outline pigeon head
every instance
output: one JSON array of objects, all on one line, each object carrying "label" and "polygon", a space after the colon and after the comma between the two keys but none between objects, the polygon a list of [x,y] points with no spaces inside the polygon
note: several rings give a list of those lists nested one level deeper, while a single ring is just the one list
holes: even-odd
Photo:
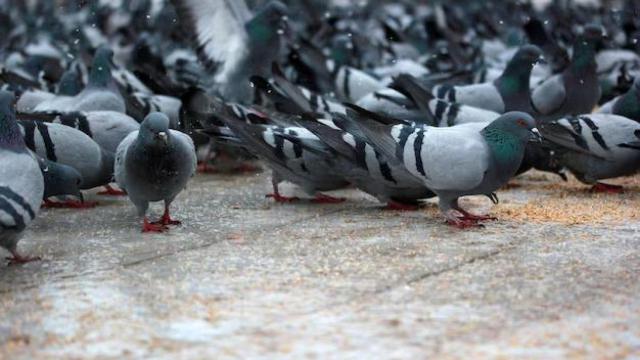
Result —
[{"label": "pigeon head", "polygon": [[15,97],[13,92],[5,91],[0,91],[0,148],[21,152],[26,150],[25,143],[15,118]]},{"label": "pigeon head", "polygon": [[144,146],[160,148],[168,146],[170,133],[169,128],[170,120],[164,113],[154,112],[148,115],[141,124],[139,132],[139,138],[142,142]]},{"label": "pigeon head", "polygon": [[278,35],[279,30],[286,27],[286,16],[288,13],[288,7],[280,1],[271,1],[266,4],[258,11],[253,19],[247,23],[246,28],[251,38],[260,42],[266,43],[270,41]]},{"label": "pigeon head", "polygon": [[596,25],[588,25],[585,26],[581,35],[579,36],[574,44],[574,52],[572,62],[573,69],[578,72],[587,70],[588,69],[596,67],[595,58],[596,47],[603,37],[603,31],[601,27]]},{"label": "pigeon head", "polygon": [[536,126],[536,122],[534,118],[527,113],[514,111],[506,113],[495,120],[489,125],[485,129],[497,134],[499,134],[503,137],[508,137],[519,140],[525,143],[531,140],[539,140],[540,136]]},{"label": "pigeon head", "polygon": [[583,39],[591,42],[596,43],[601,40],[605,36],[604,31],[602,27],[598,25],[593,24],[589,24],[584,27],[582,35]]},{"label": "pigeon head", "polygon": [[114,65],[113,60],[113,51],[108,46],[104,45],[98,48],[95,53],[94,56],[89,77],[89,85],[96,87],[108,87],[112,79],[111,76],[111,70]]},{"label": "pigeon head", "polygon": [[524,94],[528,94],[530,88],[529,84],[530,80],[531,71],[534,65],[542,59],[542,52],[539,47],[532,45],[525,45],[519,49],[508,64],[501,77],[495,81],[502,94],[516,94],[520,93]]},{"label": "pigeon head", "polygon": [[83,180],[81,174],[75,169],[71,167],[39,158],[40,167],[43,175],[45,186],[44,199],[54,196],[69,195],[77,196],[80,200],[83,200],[83,196],[80,190]]},{"label": "pigeon head", "polygon": [[531,66],[535,65],[535,64],[543,59],[543,53],[541,49],[537,46],[533,45],[524,45],[518,50],[514,56],[513,61],[517,62],[521,64],[531,64]]}]

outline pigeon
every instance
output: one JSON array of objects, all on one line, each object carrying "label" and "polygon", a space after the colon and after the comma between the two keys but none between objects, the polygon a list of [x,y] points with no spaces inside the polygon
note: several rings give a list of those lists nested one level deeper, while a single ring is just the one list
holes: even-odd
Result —
[{"label": "pigeon", "polygon": [[42,102],[35,106],[32,111],[39,112],[56,111],[61,112],[84,111],[114,111],[123,113],[127,111],[124,99],[118,90],[111,75],[113,52],[106,46],[101,46],[96,51],[89,75],[88,83],[82,91],[74,96],[68,96],[60,95],[48,100]]},{"label": "pigeon", "polygon": [[48,160],[70,166],[80,173],[83,181],[80,189],[88,189],[109,184],[113,177],[113,171],[114,155],[104,150],[93,140],[83,132],[65,125],[38,121],[18,121],[26,146],[38,155]]},{"label": "pigeon", "polygon": [[91,138],[106,151],[110,153],[115,154],[117,147],[124,138],[132,132],[138,130],[140,124],[132,118],[122,113],[110,111],[92,111],[88,112],[74,112],[62,113],[58,112],[34,113],[18,113],[18,119],[22,121],[29,120],[43,121],[43,122],[60,124],[74,128],[84,133]]},{"label": "pigeon", "polygon": [[186,28],[199,51],[198,55],[208,68],[216,71],[215,81],[218,85],[215,90],[227,101],[252,102],[253,93],[249,80],[250,75],[268,76],[272,62],[278,57],[281,45],[281,36],[283,19],[288,12],[287,6],[278,1],[269,1],[252,14],[243,0],[172,0],[182,26]]},{"label": "pigeon", "polygon": [[11,92],[0,91],[0,245],[9,251],[13,255],[9,260],[11,264],[19,264],[39,259],[35,257],[22,256],[17,250],[17,244],[27,227],[35,218],[38,213],[44,192],[44,181],[37,159],[28,151],[15,119],[14,96]]},{"label": "pigeon", "polygon": [[359,189],[373,196],[383,203],[387,203],[386,210],[418,210],[417,204],[419,200],[431,198],[435,196],[419,179],[412,175],[402,166],[392,165],[386,160],[385,156],[377,151],[357,129],[349,128],[350,132],[338,126],[348,126],[350,121],[340,114],[333,114],[331,119],[301,119],[297,120],[300,124],[313,133],[334,152],[334,157],[329,163],[335,173],[341,174],[348,181]]},{"label": "pigeon", "polygon": [[592,192],[610,192],[617,193],[622,191],[622,187],[598,182],[601,180],[636,174],[640,169],[640,123],[621,116],[610,114],[592,114],[587,115],[565,117],[555,121],[543,123],[540,130],[546,140],[556,146],[557,158],[560,164],[564,166],[582,182],[593,185]]},{"label": "pigeon", "polygon": [[537,119],[557,119],[567,115],[576,115],[590,113],[599,101],[601,92],[596,71],[595,52],[596,43],[603,37],[602,29],[598,26],[591,25],[584,28],[584,33],[575,41],[572,60],[568,68],[561,73],[550,77],[532,91],[531,100]]},{"label": "pigeon", "polygon": [[79,172],[69,166],[51,161],[33,154],[38,160],[44,180],[44,192],[43,199],[44,203],[42,207],[46,208],[69,207],[68,203],[60,203],[51,201],[50,198],[55,197],[71,195],[76,197],[81,200],[77,204],[84,204],[84,199],[80,189],[82,182],[82,177]]},{"label": "pigeon", "polygon": [[[148,115],[143,121],[139,130],[128,135],[118,147],[116,154],[115,177],[117,184],[126,191],[130,199],[137,209],[139,216],[143,217],[143,232],[163,232],[167,230],[169,225],[177,225],[181,222],[171,219],[169,207],[179,193],[186,187],[187,183],[195,174],[197,163],[195,148],[193,142],[189,136],[178,131],[169,129],[170,119],[162,113],[155,112]],[[158,222],[152,223],[148,219],[147,214],[149,202],[164,201],[164,214]]]},{"label": "pigeon", "polygon": [[[333,171],[327,162],[332,156],[331,150],[312,133],[303,127],[296,126],[281,118],[262,118],[245,110],[240,111],[237,107],[235,110],[227,109],[219,114],[227,126],[227,129],[209,129],[204,132],[215,137],[220,133],[229,138],[238,138],[235,142],[240,144],[249,151],[266,162],[268,166],[272,168],[272,179],[273,193],[266,195],[278,202],[289,202],[298,200],[298,198],[284,196],[279,191],[279,184],[283,181],[289,181],[301,187],[307,194],[315,196],[312,202],[321,203],[339,203],[345,199],[332,197],[321,192],[335,190],[344,187],[349,183]],[[282,121],[283,125],[277,125],[277,121]]]},{"label": "pigeon", "polygon": [[501,76],[492,82],[479,84],[460,86],[439,85],[433,88],[433,94],[440,99],[493,111],[501,114],[510,111],[532,112],[530,104],[530,82],[531,70],[536,63],[541,60],[542,52],[536,45],[525,45],[519,49],[508,64]]},{"label": "pigeon", "polygon": [[630,90],[626,93],[608,102],[600,107],[597,113],[612,114],[618,115],[640,122],[640,76],[634,82]]},{"label": "pigeon", "polygon": [[486,216],[478,216],[470,214],[458,205],[458,198],[467,195],[485,195],[497,202],[495,191],[506,184],[515,174],[522,161],[527,143],[539,137],[535,121],[530,115],[520,112],[508,112],[489,124],[473,123],[444,128],[406,125],[390,125],[376,121],[372,114],[361,108],[351,107],[353,111],[349,114],[372,144],[381,152],[391,159],[404,165],[409,172],[423,181],[424,185],[439,197],[439,206],[448,224],[462,228],[478,226],[479,221],[493,219]]}]

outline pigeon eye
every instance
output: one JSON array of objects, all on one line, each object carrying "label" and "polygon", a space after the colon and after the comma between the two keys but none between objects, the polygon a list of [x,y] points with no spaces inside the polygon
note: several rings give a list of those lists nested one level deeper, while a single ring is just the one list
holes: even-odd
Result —
[{"label": "pigeon eye", "polygon": [[526,127],[527,124],[525,120],[521,119],[518,119],[517,122],[517,124],[523,127]]}]

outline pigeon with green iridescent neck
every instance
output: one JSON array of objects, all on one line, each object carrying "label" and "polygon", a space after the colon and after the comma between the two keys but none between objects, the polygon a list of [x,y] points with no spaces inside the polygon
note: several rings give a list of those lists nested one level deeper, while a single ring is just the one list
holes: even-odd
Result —
[{"label": "pigeon with green iridescent neck", "polygon": [[497,202],[495,191],[502,187],[514,176],[522,161],[527,143],[539,137],[534,119],[530,115],[520,112],[508,112],[489,124],[473,123],[444,128],[404,125],[389,125],[374,120],[369,113],[357,108],[349,114],[376,149],[397,162],[403,164],[410,173],[421,180],[425,185],[439,197],[439,206],[448,223],[461,228],[479,226],[479,221],[492,219],[490,217],[472,215],[458,205],[458,199],[463,196],[472,195],[485,195]]},{"label": "pigeon with green iridescent neck", "polygon": [[0,96],[0,246],[8,250],[13,255],[9,260],[12,265],[36,260],[39,258],[23,256],[17,250],[17,244],[23,235],[24,231],[35,218],[38,213],[44,192],[44,180],[37,160],[28,150],[15,119],[14,96],[11,92],[1,91]]},{"label": "pigeon with green iridescent neck", "polygon": [[500,77],[493,81],[488,83],[459,86],[440,85],[433,88],[433,94],[440,99],[493,111],[501,114],[510,111],[518,111],[531,112],[530,97],[530,80],[532,67],[541,59],[542,53],[540,49],[533,45],[526,45],[519,49],[509,63]]},{"label": "pigeon with green iridescent neck", "polygon": [[576,41],[573,47],[573,56],[570,66],[561,73],[553,76],[534,89],[532,93],[531,100],[537,118],[554,120],[567,115],[577,115],[590,113],[599,101],[601,93],[597,72],[597,65],[595,60],[596,46],[603,36],[602,29],[598,26],[590,25],[585,28],[583,33]]}]

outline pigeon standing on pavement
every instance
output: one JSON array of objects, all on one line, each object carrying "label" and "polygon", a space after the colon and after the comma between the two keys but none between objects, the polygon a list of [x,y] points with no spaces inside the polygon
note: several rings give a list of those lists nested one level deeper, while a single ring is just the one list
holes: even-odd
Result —
[{"label": "pigeon standing on pavement", "polygon": [[449,224],[460,228],[479,226],[479,221],[493,219],[486,216],[478,216],[470,214],[459,206],[458,199],[463,196],[472,195],[486,195],[496,203],[497,197],[494,192],[504,185],[514,176],[522,161],[527,143],[539,137],[535,121],[530,115],[520,112],[508,112],[489,124],[473,123],[444,128],[424,127],[416,127],[408,125],[388,125],[372,120],[367,112],[360,109],[350,113],[370,141],[382,152],[390,158],[394,158],[405,166],[410,173],[423,181],[425,185],[439,197],[439,207]]},{"label": "pigeon standing on pavement", "polygon": [[1,91],[0,96],[0,245],[11,253],[10,263],[15,264],[23,263],[39,259],[20,255],[17,250],[17,243],[23,235],[25,229],[35,218],[39,210],[44,191],[44,182],[40,167],[36,159],[28,150],[15,119],[14,96],[11,92]]},{"label": "pigeon standing on pavement", "polygon": [[[131,133],[118,147],[116,155],[115,174],[116,181],[121,188],[125,190],[137,209],[139,216],[143,217],[143,232],[163,232],[167,230],[169,225],[176,225],[181,223],[171,218],[169,208],[174,199],[186,186],[190,178],[194,176],[197,164],[195,148],[192,139],[183,133],[169,129],[169,118],[161,113],[150,113],[142,123],[139,131]],[[163,216],[158,222],[151,223],[147,216],[149,202],[164,201],[165,209]]]}]

